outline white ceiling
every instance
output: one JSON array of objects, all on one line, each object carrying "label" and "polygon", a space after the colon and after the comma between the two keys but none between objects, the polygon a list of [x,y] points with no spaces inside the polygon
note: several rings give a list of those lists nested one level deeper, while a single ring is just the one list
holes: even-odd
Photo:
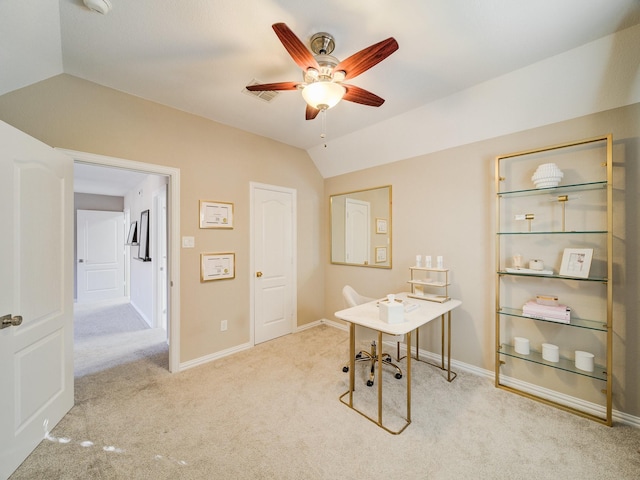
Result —
[{"label": "white ceiling", "polygon": [[142,183],[149,175],[144,173],[137,172],[118,168],[106,167],[75,162],[74,165],[74,192],[124,197],[129,192]]},{"label": "white ceiling", "polygon": [[478,84],[577,47],[640,22],[640,0],[371,0],[364,2],[337,0],[302,1],[298,0],[110,0],[114,9],[105,16],[89,11],[80,0],[3,0],[0,4],[0,95],[62,72],[308,150],[322,145],[320,120],[304,121],[304,101],[297,91],[282,92],[270,104],[246,94],[243,87],[255,78],[261,82],[298,81],[302,74],[272,31],[271,24],[284,21],[306,45],[313,34],[323,30],[335,36],[336,46],[333,55],[341,59],[392,35],[399,42],[399,50],[375,67],[349,82],[387,99],[384,105],[377,108],[342,102],[327,114],[328,139],[340,138]]}]

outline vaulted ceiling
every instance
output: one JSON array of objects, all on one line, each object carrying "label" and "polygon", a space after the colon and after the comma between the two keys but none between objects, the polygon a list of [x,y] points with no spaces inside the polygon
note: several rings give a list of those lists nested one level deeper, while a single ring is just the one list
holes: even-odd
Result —
[{"label": "vaulted ceiling", "polygon": [[[89,10],[81,0],[4,0],[0,1],[0,95],[62,73],[66,73],[313,152],[318,147],[377,124],[407,115],[413,110],[505,74],[565,52],[640,22],[639,0],[370,0],[365,3],[341,0],[317,0],[313,2],[294,0],[110,0],[113,8],[106,16]],[[382,97],[387,101],[378,109],[344,101],[327,112],[326,141],[319,137],[322,132],[321,118],[306,122],[304,101],[298,91],[281,92],[270,103],[247,94],[244,87],[254,80],[261,82],[301,81],[301,72],[275,35],[270,25],[284,21],[306,45],[314,32],[329,32],[335,39],[334,56],[341,60],[379,40],[395,37],[400,50],[350,82]]]}]

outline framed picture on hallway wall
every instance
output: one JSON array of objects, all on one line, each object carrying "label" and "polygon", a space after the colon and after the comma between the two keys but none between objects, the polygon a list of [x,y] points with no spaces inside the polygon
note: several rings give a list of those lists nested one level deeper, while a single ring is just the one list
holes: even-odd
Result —
[{"label": "framed picture on hallway wall", "polygon": [[221,202],[206,201],[200,200],[200,228],[233,228],[233,203]]},{"label": "framed picture on hallway wall", "polygon": [[151,261],[150,255],[149,242],[149,210],[143,210],[141,214],[139,225],[138,246],[138,255],[137,259],[146,262]]},{"label": "framed picture on hallway wall", "polygon": [[138,245],[137,240],[137,225],[138,223],[139,222],[135,221],[131,223],[129,232],[127,238],[126,245]]},{"label": "framed picture on hallway wall", "polygon": [[224,279],[231,279],[235,278],[235,253],[203,253],[201,256],[201,282]]}]

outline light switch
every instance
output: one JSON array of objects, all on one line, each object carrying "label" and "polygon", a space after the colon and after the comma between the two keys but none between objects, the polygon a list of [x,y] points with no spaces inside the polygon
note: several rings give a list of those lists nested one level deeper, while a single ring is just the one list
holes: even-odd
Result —
[{"label": "light switch", "polygon": [[188,236],[183,236],[182,239],[182,247],[185,248],[194,248],[195,246],[195,241],[194,237]]}]

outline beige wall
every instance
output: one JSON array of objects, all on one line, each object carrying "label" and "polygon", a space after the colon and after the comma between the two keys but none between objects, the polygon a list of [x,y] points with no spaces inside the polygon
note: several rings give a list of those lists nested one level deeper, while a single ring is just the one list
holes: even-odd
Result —
[{"label": "beige wall", "polygon": [[[238,346],[249,341],[249,182],[254,181],[297,189],[298,263],[298,326],[320,319],[324,311],[323,280],[324,246],[322,242],[323,180],[305,151],[298,149],[88,82],[69,75],[61,75],[0,97],[0,119],[52,146],[179,168],[181,173],[181,235],[195,236],[196,249],[181,249],[181,363]],[[234,280],[200,283],[199,253],[232,250],[236,253],[236,276]],[[234,202],[234,230],[199,230],[198,225],[199,199]],[[220,319],[228,319],[228,332],[220,332]]]},{"label": "beige wall", "polygon": [[[340,290],[347,282],[367,296],[379,297],[394,291],[407,290],[408,267],[414,263],[416,255],[444,255],[445,266],[452,270],[451,295],[464,301],[462,307],[454,312],[452,356],[457,360],[492,371],[494,367],[494,305],[495,299],[494,210],[493,162],[497,155],[581,139],[612,132],[614,140],[614,258],[616,274],[614,280],[614,409],[640,416],[640,384],[636,371],[640,361],[638,346],[640,338],[638,280],[640,269],[637,252],[640,231],[638,207],[640,104],[631,106],[422,156],[325,180],[325,203],[332,194],[389,184],[393,184],[393,270],[384,270],[330,264],[325,272],[326,318],[334,318],[332,313],[343,307]],[[439,352],[439,324],[425,327],[421,343],[430,351]]]},{"label": "beige wall", "polygon": [[[463,300],[463,305],[454,315],[453,358],[487,370],[493,370],[494,316],[494,232],[493,162],[496,155],[613,132],[614,139],[615,211],[614,242],[615,267],[614,344],[614,409],[640,416],[640,385],[634,368],[640,363],[638,315],[639,308],[638,281],[640,266],[636,255],[640,233],[638,206],[640,106],[635,105],[447,150],[341,176],[323,180],[304,151],[146,101],[66,75],[62,75],[0,97],[0,119],[53,146],[181,168],[181,234],[196,236],[196,249],[181,250],[182,294],[181,362],[187,361],[240,345],[249,340],[249,181],[255,181],[296,188],[298,192],[298,325],[333,317],[333,312],[343,307],[340,290],[348,282],[367,295],[378,296],[407,288],[408,269],[417,254],[442,255],[452,272],[452,295]],[[393,270],[329,265],[329,195],[389,184],[393,185]],[[236,251],[238,275],[234,281],[199,283],[199,251]],[[236,228],[230,231],[199,230],[197,212],[199,199],[234,201]],[[439,352],[438,329],[430,325],[422,336],[424,348]],[[229,319],[229,332],[219,333],[220,318]]]}]

